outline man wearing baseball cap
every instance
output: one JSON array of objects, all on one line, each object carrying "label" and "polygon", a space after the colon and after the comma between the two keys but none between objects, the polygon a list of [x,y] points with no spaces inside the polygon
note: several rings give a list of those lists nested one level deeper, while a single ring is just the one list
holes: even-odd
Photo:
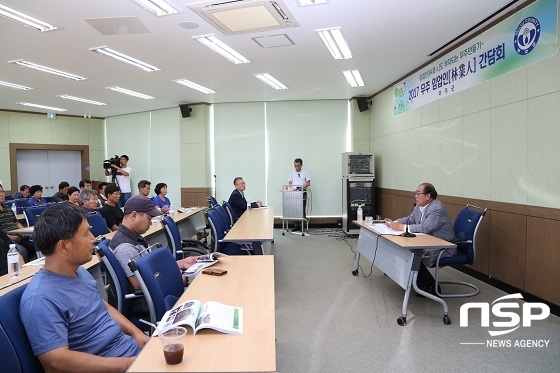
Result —
[{"label": "man wearing baseball cap", "polygon": [[[161,211],[156,208],[151,199],[141,195],[135,195],[126,201],[124,208],[124,218],[117,231],[110,243],[110,247],[119,261],[126,274],[131,286],[136,290],[140,290],[140,284],[128,266],[129,259],[140,257],[146,253],[141,252],[150,245],[141,235],[149,229],[152,223],[151,218],[161,215]],[[193,256],[177,261],[179,268],[188,268],[196,262],[197,257]]]}]

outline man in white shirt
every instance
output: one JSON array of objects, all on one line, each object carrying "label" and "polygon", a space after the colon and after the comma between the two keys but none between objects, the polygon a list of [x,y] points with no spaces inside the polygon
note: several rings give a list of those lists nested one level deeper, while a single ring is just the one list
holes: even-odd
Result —
[{"label": "man in white shirt", "polygon": [[[303,198],[303,217],[306,218],[306,212],[307,192],[305,191],[310,185],[311,179],[308,172],[302,169],[303,162],[301,158],[296,158],[294,161],[294,170],[290,173],[288,181],[290,185],[294,187],[304,189]],[[296,221],[295,226],[292,231],[301,231],[302,227],[301,222]]]},{"label": "man in white shirt", "polygon": [[[119,207],[124,207],[125,202],[131,197],[131,181],[130,176],[133,168],[127,166],[129,159],[128,155],[122,155],[120,158],[120,166],[115,165],[111,163],[111,167],[114,169],[116,182],[119,187],[121,191],[121,196],[119,202]],[[112,171],[105,169],[105,176],[112,176]]]}]

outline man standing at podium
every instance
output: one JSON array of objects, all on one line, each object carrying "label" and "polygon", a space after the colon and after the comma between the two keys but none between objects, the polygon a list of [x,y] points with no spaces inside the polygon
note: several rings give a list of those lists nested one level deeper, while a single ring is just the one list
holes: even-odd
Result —
[{"label": "man standing at podium", "polygon": [[[306,218],[306,210],[307,194],[306,190],[310,185],[311,179],[308,172],[302,169],[303,162],[301,158],[296,158],[294,161],[294,170],[290,173],[288,181],[291,186],[295,187],[299,190],[303,190],[303,218]],[[291,230],[295,232],[302,231],[302,223],[297,221],[296,220],[295,227]]]}]

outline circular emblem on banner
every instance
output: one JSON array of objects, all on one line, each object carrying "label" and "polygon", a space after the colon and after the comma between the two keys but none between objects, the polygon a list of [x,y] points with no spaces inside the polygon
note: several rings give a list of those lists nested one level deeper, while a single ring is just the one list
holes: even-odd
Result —
[{"label": "circular emblem on banner", "polygon": [[521,55],[527,55],[534,49],[538,42],[540,35],[541,28],[540,27],[540,22],[534,17],[528,17],[521,22],[518,26],[515,33],[514,38],[514,44],[516,52]]}]

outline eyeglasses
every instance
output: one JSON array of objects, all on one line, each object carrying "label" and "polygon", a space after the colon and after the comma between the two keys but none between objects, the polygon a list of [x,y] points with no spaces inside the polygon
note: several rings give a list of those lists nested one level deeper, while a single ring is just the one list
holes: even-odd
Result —
[{"label": "eyeglasses", "polygon": [[429,193],[419,192],[421,191],[419,191],[415,191],[415,195],[425,195]]}]

